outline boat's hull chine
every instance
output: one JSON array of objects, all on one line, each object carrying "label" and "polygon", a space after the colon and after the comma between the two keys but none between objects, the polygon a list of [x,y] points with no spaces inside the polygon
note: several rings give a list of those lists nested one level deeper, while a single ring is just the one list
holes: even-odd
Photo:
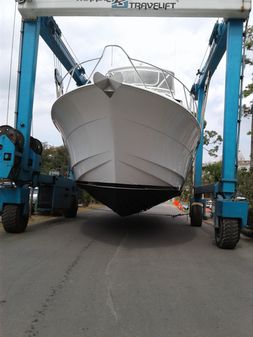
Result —
[{"label": "boat's hull chine", "polygon": [[92,183],[80,181],[77,181],[78,186],[84,189],[94,197],[94,198],[110,208],[115,212],[121,216],[127,216],[144,211],[154,206],[179,195],[180,195],[181,191],[177,188],[170,186],[163,187],[157,186],[145,186],[118,184]]},{"label": "boat's hull chine", "polygon": [[192,161],[192,157],[200,137],[200,128],[194,116],[183,106],[171,97],[162,96],[144,88],[139,88],[129,85],[122,84],[110,97],[94,85],[88,85],[77,89],[65,95],[56,101],[52,109],[52,117],[56,125],[61,132],[66,146],[70,155],[71,167],[78,185],[87,191],[98,200],[120,215],[125,216],[140,212],[172,198],[180,194]]}]

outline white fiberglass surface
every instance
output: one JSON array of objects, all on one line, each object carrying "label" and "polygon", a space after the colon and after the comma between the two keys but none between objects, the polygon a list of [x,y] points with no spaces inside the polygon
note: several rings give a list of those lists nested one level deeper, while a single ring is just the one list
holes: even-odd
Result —
[{"label": "white fiberglass surface", "polygon": [[193,152],[199,138],[199,127],[194,117],[178,103],[140,88],[122,85],[110,99],[97,87],[91,85],[75,90],[60,98],[53,106],[52,115],[54,122],[61,131],[65,143],[69,151],[72,165],[76,178],[85,181],[130,184],[137,184],[162,186],[171,185],[180,187],[183,183],[191,161]]}]

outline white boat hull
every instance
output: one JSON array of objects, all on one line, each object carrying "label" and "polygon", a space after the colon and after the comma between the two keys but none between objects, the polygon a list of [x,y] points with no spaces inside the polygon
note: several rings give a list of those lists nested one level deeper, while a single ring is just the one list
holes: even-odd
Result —
[{"label": "white boat hull", "polygon": [[76,181],[81,184],[112,187],[145,188],[171,189],[180,193],[188,172],[194,152],[200,137],[200,128],[195,118],[178,102],[143,88],[139,88],[129,85],[122,84],[110,98],[104,92],[94,85],[83,86],[59,98],[54,104],[52,110],[52,119],[61,133],[70,156],[71,165]]}]

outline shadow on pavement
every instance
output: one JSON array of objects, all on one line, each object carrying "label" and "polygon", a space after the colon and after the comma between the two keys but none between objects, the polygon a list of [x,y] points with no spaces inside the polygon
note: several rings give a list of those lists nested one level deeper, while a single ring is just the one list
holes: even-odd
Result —
[{"label": "shadow on pavement", "polygon": [[186,216],[178,218],[172,218],[163,214],[153,214],[149,212],[122,218],[108,210],[102,209],[91,213],[84,213],[80,215],[83,220],[81,224],[81,230],[84,235],[93,238],[111,245],[118,245],[121,240],[127,236],[127,240],[122,241],[122,245],[128,248],[143,248],[161,246],[167,246],[165,247],[181,244],[192,240],[196,235],[196,228],[190,227]]}]

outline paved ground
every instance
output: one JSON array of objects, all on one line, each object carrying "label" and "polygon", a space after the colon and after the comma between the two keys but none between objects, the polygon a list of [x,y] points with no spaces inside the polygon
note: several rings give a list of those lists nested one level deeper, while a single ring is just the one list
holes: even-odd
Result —
[{"label": "paved ground", "polygon": [[186,216],[173,219],[165,215],[177,212],[169,206],[162,205],[143,214],[122,219],[105,208],[86,211],[79,214],[76,220],[59,219],[32,225],[23,235],[8,235],[0,229],[0,337],[185,337],[253,337],[253,239],[243,238],[234,252],[217,249],[213,241],[213,231],[210,225],[205,224],[202,228],[190,228]]}]

